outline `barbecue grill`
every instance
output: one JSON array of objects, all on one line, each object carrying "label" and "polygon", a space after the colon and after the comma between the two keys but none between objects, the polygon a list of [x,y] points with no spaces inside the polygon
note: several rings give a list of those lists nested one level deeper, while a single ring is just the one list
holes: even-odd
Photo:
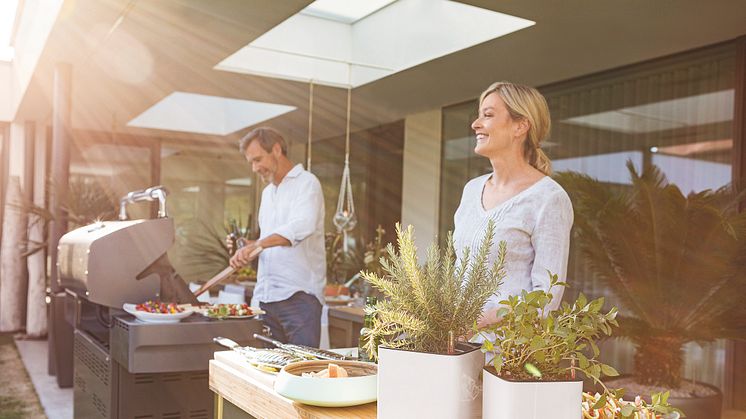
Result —
[{"label": "barbecue grill", "polygon": [[[167,252],[174,241],[174,224],[166,213],[166,190],[159,186],[141,191],[131,192],[121,199],[120,220],[96,222],[69,232],[60,239],[58,250],[58,268],[60,284],[66,289],[65,318],[74,328],[73,360],[74,412],[76,418],[98,418],[129,419],[133,418],[204,419],[213,417],[213,396],[208,386],[208,361],[212,359],[214,350],[213,337],[224,336],[245,345],[256,346],[258,342],[252,336],[263,329],[259,320],[213,320],[195,314],[176,324],[142,323],[122,310],[123,303],[138,303],[151,299],[181,303],[196,303],[194,296],[168,260]],[[159,215],[156,219],[127,220],[126,206],[133,202],[159,201]]]}]

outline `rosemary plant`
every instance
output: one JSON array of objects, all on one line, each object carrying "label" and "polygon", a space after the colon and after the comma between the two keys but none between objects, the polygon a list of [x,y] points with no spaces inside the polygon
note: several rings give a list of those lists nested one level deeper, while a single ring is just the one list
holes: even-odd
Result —
[{"label": "rosemary plant", "polygon": [[504,277],[506,244],[503,240],[497,247],[497,256],[491,268],[487,260],[493,247],[494,223],[490,221],[484,239],[474,255],[467,248],[457,262],[452,236],[449,232],[446,249],[442,249],[435,243],[428,248],[426,264],[422,266],[418,265],[413,226],[408,226],[405,231],[397,223],[398,253],[390,243],[387,247],[388,257],[380,258],[383,274],[365,271],[361,275],[383,294],[384,299],[368,310],[373,310],[375,314],[372,327],[365,329],[363,338],[366,351],[377,360],[377,345],[431,353],[446,353],[449,341],[449,332],[458,337],[466,335],[478,318],[487,299],[496,292]]}]

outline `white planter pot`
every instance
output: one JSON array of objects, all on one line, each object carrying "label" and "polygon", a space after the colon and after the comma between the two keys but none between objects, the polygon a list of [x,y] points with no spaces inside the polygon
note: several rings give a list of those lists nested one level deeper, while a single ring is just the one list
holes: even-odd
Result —
[{"label": "white planter pot", "polygon": [[479,346],[465,346],[466,352],[453,355],[425,353],[379,347],[377,418],[381,419],[414,418],[444,419],[477,418],[481,416],[481,399],[482,395],[480,374],[484,366],[484,354],[479,350]]},{"label": "white planter pot", "polygon": [[582,381],[528,382],[507,381],[495,375],[486,368],[483,373],[483,419],[575,419],[582,418]]}]

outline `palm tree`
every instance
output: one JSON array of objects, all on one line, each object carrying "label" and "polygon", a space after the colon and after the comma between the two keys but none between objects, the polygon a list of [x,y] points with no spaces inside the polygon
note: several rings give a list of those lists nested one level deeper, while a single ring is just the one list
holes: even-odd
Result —
[{"label": "palm tree", "polygon": [[635,363],[635,377],[637,382],[676,388],[680,385],[684,344],[691,341],[709,341],[721,338],[741,339],[746,337],[746,306],[743,302],[743,293],[746,288],[746,212],[738,213],[738,207],[746,195],[728,187],[683,195],[679,188],[668,182],[661,171],[653,166],[639,174],[632,164],[627,162],[633,186],[622,191],[613,191],[608,185],[581,174],[569,172],[558,174],[557,179],[571,195],[575,210],[575,242],[594,275],[617,296],[621,304],[619,334],[629,337],[636,346]]}]

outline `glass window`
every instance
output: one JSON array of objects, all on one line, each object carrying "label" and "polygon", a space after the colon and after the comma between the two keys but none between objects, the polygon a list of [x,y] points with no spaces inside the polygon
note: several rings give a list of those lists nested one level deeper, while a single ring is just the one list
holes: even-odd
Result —
[{"label": "glass window", "polygon": [[[540,89],[547,99],[552,117],[552,131],[545,148],[553,163],[553,170],[580,172],[607,183],[609,188],[626,188],[631,184],[625,162],[631,161],[638,171],[652,164],[660,168],[670,183],[677,185],[684,194],[721,187],[731,182],[732,174],[735,57],[732,46],[696,52]],[[692,342],[685,347],[685,375],[724,388],[725,342],[717,342],[700,345]],[[571,246],[570,265],[567,273],[573,285],[564,298],[575,298],[579,292],[595,297],[604,295],[611,304],[620,305],[586,268],[576,246]],[[615,340],[609,343],[609,360],[623,371],[632,371],[632,343]]]},{"label": "glass window", "polygon": [[442,118],[442,134],[443,138],[441,166],[440,217],[439,239],[443,241],[447,236],[447,231],[452,231],[454,227],[453,216],[459,204],[464,185],[471,179],[491,171],[491,167],[488,160],[475,154],[474,149],[476,140],[470,124],[476,119],[478,112],[478,100],[471,101],[444,108]]},{"label": "glass window", "polygon": [[571,170],[584,173],[611,184],[620,185],[630,184],[625,164],[629,159],[639,168],[651,164],[658,166],[665,174],[669,181],[677,185],[684,193],[718,188],[731,182],[732,124],[734,96],[734,78],[735,62],[733,54],[726,51],[720,54],[697,57],[638,70],[628,69],[618,73],[595,78],[583,83],[576,82],[568,85],[542,89],[548,101],[553,123],[551,137],[546,145],[555,171]]},{"label": "glass window", "polygon": [[[404,129],[403,120],[351,134],[350,160],[351,180],[358,222],[357,232],[368,239],[374,236],[377,225],[382,225],[387,231],[387,237],[394,240],[393,226],[401,217],[402,164]],[[325,198],[326,218],[326,231],[335,231],[332,220],[337,204],[342,173],[344,166],[345,140],[342,136],[313,142],[313,153],[312,171],[321,181]]]},{"label": "glass window", "polygon": [[186,144],[175,141],[163,141],[161,148],[161,183],[169,189],[168,206],[169,215],[174,219],[176,231],[175,245],[169,250],[169,258],[178,273],[187,281],[205,281],[228,266],[228,255],[224,240],[229,228],[229,223],[233,220],[244,230],[251,227],[253,239],[256,235],[255,220],[258,207],[258,196],[263,186],[257,186],[258,180],[234,143],[228,143],[224,145]]},{"label": "glass window", "polygon": [[[329,282],[346,280],[360,269],[363,258],[364,245],[375,238],[377,225],[381,225],[385,231],[384,243],[395,241],[394,224],[401,219],[404,121],[398,121],[354,133],[350,137],[350,176],[356,213],[358,221],[357,227],[348,235],[350,247],[356,254],[352,257],[357,261],[350,269],[329,265],[330,256],[327,256]],[[332,222],[338,200],[342,173],[344,166],[345,140],[343,136],[314,141],[312,156],[312,171],[321,182],[325,199],[326,220],[325,232],[335,232],[336,228]]]},{"label": "glass window", "polygon": [[[78,137],[72,140],[70,154],[70,174],[67,206],[70,218],[69,230],[88,224],[96,219],[117,219],[120,198],[131,191],[144,189],[151,186],[151,150],[149,146],[135,142],[121,143],[100,139],[91,139]],[[138,203],[127,207],[130,219],[149,218],[152,206],[148,203]]]}]

